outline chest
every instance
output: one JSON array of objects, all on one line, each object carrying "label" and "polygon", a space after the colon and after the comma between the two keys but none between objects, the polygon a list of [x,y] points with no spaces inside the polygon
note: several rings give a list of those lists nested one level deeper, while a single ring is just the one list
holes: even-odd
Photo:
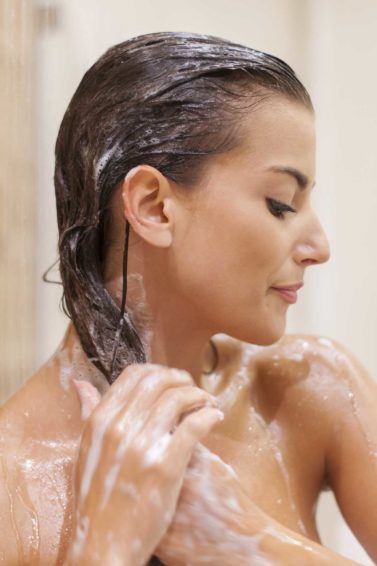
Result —
[{"label": "chest", "polygon": [[206,446],[233,467],[247,493],[261,509],[285,526],[303,535],[319,542],[319,537],[315,522],[315,509],[323,480],[324,468],[323,446],[315,437],[315,424],[303,419],[297,414],[278,408],[272,415],[263,405],[255,391],[247,384],[239,384],[218,395],[226,418],[205,441]]},{"label": "chest", "polygon": [[22,443],[16,453],[8,452],[7,459],[3,461],[3,473],[9,511],[8,523],[10,530],[10,535],[15,544],[15,552],[17,556],[17,564],[62,564],[65,551],[70,535],[73,515],[74,477],[74,468],[79,444],[77,438],[67,442],[36,441],[29,437],[26,442]]},{"label": "chest", "polygon": [[[315,508],[323,475],[323,460],[322,445],[315,440],[315,422],[311,430],[309,421],[302,419],[301,414],[285,410],[274,389],[270,386],[268,396],[264,396],[244,372],[233,371],[233,376],[221,391],[214,391],[225,414],[225,419],[207,438],[204,444],[234,468],[246,492],[261,509],[285,526],[318,542],[319,538],[315,523]],[[72,521],[74,464],[79,441],[74,439],[66,446],[46,447],[37,455],[28,453],[31,448],[30,442],[21,463],[16,483],[22,487],[23,500],[28,502],[28,506],[20,505],[14,509],[19,520],[18,524],[38,525],[38,537],[35,531],[28,533],[35,547],[26,549],[50,557],[64,556],[64,550],[69,538],[69,527]]]}]

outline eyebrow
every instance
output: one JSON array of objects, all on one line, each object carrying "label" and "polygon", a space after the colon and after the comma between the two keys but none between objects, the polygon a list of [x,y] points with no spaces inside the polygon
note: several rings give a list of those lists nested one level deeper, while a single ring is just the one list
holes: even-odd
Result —
[{"label": "eyebrow", "polygon": [[[294,168],[285,166],[271,166],[268,170],[279,173],[287,174],[294,178],[297,182],[301,191],[305,190],[309,184],[308,178],[305,174],[298,170]],[[313,183],[313,187],[316,185]]]}]

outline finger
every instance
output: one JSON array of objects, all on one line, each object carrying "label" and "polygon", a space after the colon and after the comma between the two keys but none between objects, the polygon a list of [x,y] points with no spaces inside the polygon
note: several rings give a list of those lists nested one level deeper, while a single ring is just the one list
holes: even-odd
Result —
[{"label": "finger", "polygon": [[81,416],[82,420],[86,420],[91,414],[100,401],[101,399],[101,395],[97,389],[89,382],[83,380],[79,380],[73,379],[73,383],[79,397],[81,409]]},{"label": "finger", "polygon": [[216,472],[219,476],[220,472],[223,477],[228,477],[237,478],[236,473],[232,467],[223,460],[216,454],[211,451],[205,446],[199,443],[195,447],[188,468],[194,468],[198,471],[200,476],[205,466],[212,465],[216,466]]},{"label": "finger", "polygon": [[102,439],[105,431],[116,418],[119,413],[124,413],[130,400],[133,391],[141,380],[152,373],[156,373],[163,367],[156,364],[132,364],[125,368],[115,382],[111,386],[102,398],[100,405],[93,413],[92,425],[99,433]]},{"label": "finger", "polygon": [[108,407],[113,412],[114,406],[121,407],[139,393],[138,387],[145,382],[146,377],[149,384],[143,392],[143,394],[147,394],[153,390],[155,384],[161,381],[180,381],[181,383],[193,384],[193,379],[189,373],[181,370],[168,368],[158,364],[133,364],[126,367],[104,396],[101,404],[106,412]]},{"label": "finger", "polygon": [[208,407],[203,407],[187,415],[177,428],[175,432],[172,436],[172,440],[169,449],[169,458],[177,465],[184,469],[187,467],[193,452],[198,443],[208,435],[215,425],[222,421],[225,418],[223,412],[216,408]]},{"label": "finger", "polygon": [[[193,381],[190,375],[186,372],[149,364],[140,364],[135,374],[128,372],[131,383],[125,381],[120,388],[113,389],[112,395],[102,399],[100,405],[94,412],[90,428],[86,434],[91,439],[88,457],[82,475],[81,496],[83,500],[87,496],[100,456],[100,447],[107,436],[108,446],[114,447],[116,464],[113,471],[116,476],[117,470],[120,466],[124,454],[137,432],[143,428],[146,416],[149,412],[151,404],[160,391],[169,386],[190,385]],[[126,391],[131,398],[125,399]],[[120,394],[121,400],[117,398],[116,392]]]},{"label": "finger", "polygon": [[150,372],[134,389],[127,404],[118,414],[114,422],[114,426],[120,437],[126,435],[129,441],[138,433],[143,430],[154,407],[158,403],[160,398],[167,391],[173,391],[178,388],[184,390],[185,392],[193,390],[200,392],[199,395],[205,395],[209,398],[209,394],[198,388],[191,385],[192,381],[191,376],[185,372],[163,368],[162,370]]},{"label": "finger", "polygon": [[180,423],[188,414],[205,406],[218,407],[218,401],[204,390],[197,387],[181,387],[171,388],[162,392],[151,410],[143,432],[146,435],[152,436],[153,438],[158,437],[167,432],[174,432]]}]

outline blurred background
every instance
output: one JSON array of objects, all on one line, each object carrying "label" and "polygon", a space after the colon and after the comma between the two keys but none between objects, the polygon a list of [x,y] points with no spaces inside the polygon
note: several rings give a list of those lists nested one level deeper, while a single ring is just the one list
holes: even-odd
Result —
[{"label": "blurred background", "polygon": [[[375,294],[377,287],[376,245],[377,241],[377,162],[376,157],[377,101],[377,2],[373,0],[174,0],[34,0],[0,0],[0,215],[0,308],[1,322],[0,345],[0,400],[4,401],[53,353],[63,336],[68,320],[59,308],[61,286],[42,282],[42,273],[57,259],[57,231],[53,182],[54,144],[60,122],[67,105],[83,74],[108,47],[135,35],[157,31],[191,31],[220,36],[277,55],[292,66],[312,95],[317,115],[317,183],[312,200],[330,240],[332,260],[309,271],[298,303],[289,309],[287,332],[319,334],[341,341],[356,354],[373,376],[377,376],[377,314]],[[332,494],[322,494],[318,508],[318,526],[324,545],[365,565],[373,564],[341,518]],[[58,272],[53,268],[48,277],[58,280]]]}]

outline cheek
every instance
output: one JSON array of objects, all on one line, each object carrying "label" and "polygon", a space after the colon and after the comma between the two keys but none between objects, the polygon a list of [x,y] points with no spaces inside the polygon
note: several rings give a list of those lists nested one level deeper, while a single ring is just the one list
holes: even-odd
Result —
[{"label": "cheek", "polygon": [[233,284],[258,288],[259,284],[265,285],[281,260],[282,254],[282,242],[279,238],[280,233],[272,217],[272,221],[262,206],[252,206],[239,207],[235,210],[228,209],[214,222],[210,232],[211,239],[208,243],[208,249],[216,259],[218,270],[223,273],[223,277],[231,280]]},{"label": "cheek", "polygon": [[286,259],[282,229],[264,211],[256,211],[254,215],[240,211],[218,214],[213,213],[213,218],[206,218],[206,222],[192,222],[184,237],[179,242],[175,250],[173,270],[175,274],[172,287],[179,296],[183,310],[198,324],[211,330],[212,334],[223,332],[237,339],[252,343],[264,345],[273,343],[281,337],[285,329],[285,319],[286,309],[283,303],[270,296],[268,289],[276,279],[276,275]]},{"label": "cheek", "polygon": [[240,299],[258,301],[265,293],[271,281],[272,275],[277,270],[282,254],[274,218],[268,218],[268,212],[256,207],[231,207],[228,203],[228,207],[216,208],[204,218],[193,219],[189,229],[181,240],[178,260],[180,264],[180,284],[187,288],[187,294],[196,294],[197,298],[210,292],[212,301],[229,301],[238,295]]}]

